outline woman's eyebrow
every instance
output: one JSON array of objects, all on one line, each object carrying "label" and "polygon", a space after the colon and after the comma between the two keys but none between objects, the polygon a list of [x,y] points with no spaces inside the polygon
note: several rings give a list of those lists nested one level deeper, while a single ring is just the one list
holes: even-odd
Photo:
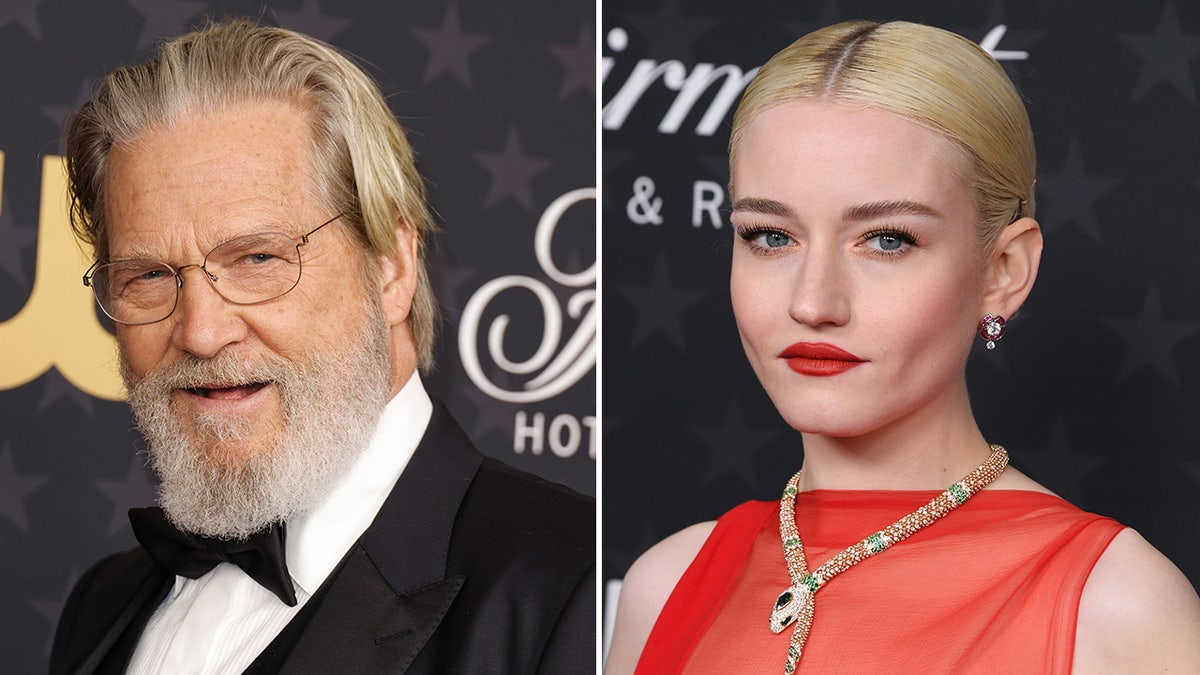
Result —
[{"label": "woman's eyebrow", "polygon": [[733,206],[733,212],[753,212],[767,215],[791,218],[795,215],[791,208],[781,202],[771,199],[756,197],[746,197],[737,200]]},{"label": "woman's eyebrow", "polygon": [[866,221],[895,216],[918,216],[941,217],[940,212],[930,206],[923,203],[905,200],[894,200],[873,202],[849,207],[843,213],[843,219],[847,221]]},{"label": "woman's eyebrow", "polygon": [[[843,210],[843,220],[852,222],[866,221],[895,216],[915,216],[940,217],[941,213],[929,205],[909,200],[888,200],[855,205]],[[758,197],[744,197],[736,201],[733,206],[733,212],[749,212],[794,219],[795,213],[788,205],[773,199]]]}]

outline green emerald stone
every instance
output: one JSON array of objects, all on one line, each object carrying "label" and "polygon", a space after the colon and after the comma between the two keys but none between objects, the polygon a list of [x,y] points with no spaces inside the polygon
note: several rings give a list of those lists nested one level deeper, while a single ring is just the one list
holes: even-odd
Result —
[{"label": "green emerald stone", "polygon": [[871,535],[867,539],[869,548],[871,553],[878,553],[884,550],[886,547],[879,532]]},{"label": "green emerald stone", "polygon": [[785,672],[790,675],[794,672],[800,655],[796,650],[794,646],[789,646],[788,657],[785,663]]},{"label": "green emerald stone", "polygon": [[776,608],[780,608],[791,602],[792,598],[792,594],[788,591],[784,591],[778,598],[776,604]]},{"label": "green emerald stone", "polygon": [[949,489],[955,499],[960,505],[966,502],[969,496],[962,486],[956,483],[950,486]]}]

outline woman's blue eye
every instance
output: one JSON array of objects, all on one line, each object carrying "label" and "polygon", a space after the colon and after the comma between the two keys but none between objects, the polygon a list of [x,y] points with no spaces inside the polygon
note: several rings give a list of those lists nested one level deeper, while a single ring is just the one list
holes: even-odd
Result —
[{"label": "woman's blue eye", "polygon": [[878,232],[867,235],[866,242],[870,247],[881,253],[898,253],[903,251],[906,247],[914,245],[915,241],[913,237],[903,232],[895,231],[887,231],[883,232]]},{"label": "woman's blue eye", "polygon": [[744,240],[751,250],[763,253],[771,252],[791,246],[795,244],[795,240],[783,231],[760,226],[747,226],[738,229],[737,236]]},{"label": "woman's blue eye", "polygon": [[789,245],[791,241],[790,237],[778,232],[765,232],[760,235],[761,242],[768,248],[778,248]]},{"label": "woman's blue eye", "polygon": [[759,249],[772,250],[786,247],[791,245],[795,242],[792,238],[782,232],[776,230],[758,229],[750,229],[745,231],[739,232],[739,236],[745,240],[751,247]]},{"label": "woman's blue eye", "polygon": [[880,235],[877,237],[880,249],[887,251],[892,251],[897,250],[901,247],[903,243],[901,239],[894,235]]}]

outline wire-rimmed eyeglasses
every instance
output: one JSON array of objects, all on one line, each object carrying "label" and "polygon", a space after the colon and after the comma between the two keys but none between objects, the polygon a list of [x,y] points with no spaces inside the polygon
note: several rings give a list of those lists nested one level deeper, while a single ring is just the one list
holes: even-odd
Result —
[{"label": "wire-rimmed eyeglasses", "polygon": [[130,259],[95,262],[83,276],[83,284],[91,288],[100,308],[115,322],[128,325],[148,324],[164,320],[174,312],[184,280],[182,271],[197,266],[215,291],[226,300],[236,305],[250,305],[265,302],[285,295],[298,285],[302,270],[300,248],[308,243],[310,236],[344,215],[339,214],[297,238],[281,232],[271,231],[243,235],[216,245],[200,263],[176,267],[161,261],[146,259]]}]

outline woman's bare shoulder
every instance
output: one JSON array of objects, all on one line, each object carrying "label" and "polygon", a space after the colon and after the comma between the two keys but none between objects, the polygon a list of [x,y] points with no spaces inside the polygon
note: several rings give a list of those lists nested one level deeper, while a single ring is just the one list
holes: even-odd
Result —
[{"label": "woman's bare shoulder", "polygon": [[1010,466],[990,485],[991,489],[998,489],[1019,490],[1037,492],[1054,495],[1052,491],[1029,477],[1015,468]]},{"label": "woman's bare shoulder", "polygon": [[1134,673],[1193,672],[1200,660],[1200,599],[1189,581],[1168,559],[1133,529],[1125,529],[1114,538],[1089,575],[1080,602],[1073,673],[1079,674],[1123,672]]},{"label": "woman's bare shoulder", "polygon": [[649,549],[633,563],[623,580],[618,603],[617,615],[605,667],[605,675],[621,675],[632,673],[651,630],[671,592],[714,528],[715,520],[690,526],[668,537]]},{"label": "woman's bare shoulder", "polygon": [[668,591],[672,588],[695,557],[716,525],[716,521],[707,521],[690,526],[666,538],[646,551],[631,567],[625,578],[625,584],[634,583],[639,587],[645,584],[660,588],[665,585]]}]

